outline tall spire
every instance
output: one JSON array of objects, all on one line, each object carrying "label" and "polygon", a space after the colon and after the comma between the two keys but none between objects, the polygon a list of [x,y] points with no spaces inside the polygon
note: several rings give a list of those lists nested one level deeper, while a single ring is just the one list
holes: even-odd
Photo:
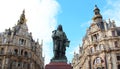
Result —
[{"label": "tall spire", "polygon": [[102,15],[100,14],[100,10],[97,6],[96,4],[94,10],[94,15],[93,20],[97,20],[95,19],[100,18],[102,19]]},{"label": "tall spire", "polygon": [[24,9],[21,15],[19,20],[18,21],[19,25],[20,24],[26,23],[25,12],[25,11]]}]

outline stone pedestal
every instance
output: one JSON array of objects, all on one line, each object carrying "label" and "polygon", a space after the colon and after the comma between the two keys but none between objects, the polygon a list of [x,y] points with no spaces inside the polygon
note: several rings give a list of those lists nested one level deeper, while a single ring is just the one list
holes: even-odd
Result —
[{"label": "stone pedestal", "polygon": [[51,62],[45,66],[45,69],[72,69],[71,65],[66,63],[67,62]]}]

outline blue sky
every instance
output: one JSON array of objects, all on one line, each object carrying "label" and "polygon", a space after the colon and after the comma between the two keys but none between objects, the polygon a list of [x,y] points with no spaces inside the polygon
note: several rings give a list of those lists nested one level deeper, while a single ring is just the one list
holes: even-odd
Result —
[{"label": "blue sky", "polygon": [[67,61],[71,62],[72,57],[73,59],[73,54],[76,49],[78,53],[78,48],[79,44],[82,45],[82,39],[84,36],[86,32],[87,27],[89,27],[89,23],[87,22],[90,22],[94,14],[93,13],[94,8],[95,4],[103,11],[104,11],[104,8],[102,8],[106,5],[106,1],[104,0],[81,0],[83,1],[79,0],[58,0],[58,2],[60,5],[60,12],[57,16],[58,24],[62,24],[63,26],[64,31],[66,32],[67,36],[71,42],[70,45],[69,49],[68,47],[67,50],[67,56],[69,60]]},{"label": "blue sky", "polygon": [[91,20],[94,14],[93,12],[95,4],[98,6],[101,11],[101,15],[102,14],[104,19],[107,20],[110,18],[116,21],[117,26],[120,26],[120,16],[119,18],[120,12],[120,0],[1,0],[0,3],[1,12],[0,15],[0,22],[1,27],[0,28],[0,32],[2,32],[6,29],[11,28],[16,24],[17,24],[17,20],[18,20],[23,9],[25,9],[25,13],[27,21],[26,24],[27,22],[29,32],[32,32],[33,37],[35,40],[39,39],[39,42],[40,44],[42,39],[43,41],[43,56],[45,56],[45,64],[48,64],[53,55],[52,46],[52,39],[51,37],[52,31],[56,29],[59,24],[62,24],[64,31],[65,31],[68,38],[71,42],[70,41],[70,46],[71,47],[67,48],[66,54],[69,62],[71,62],[72,58],[73,58],[74,52],[78,52],[78,49],[79,45],[82,45],[82,39],[84,36],[86,32],[86,29],[89,27],[92,20]]},{"label": "blue sky", "polygon": [[[58,2],[60,5],[60,10],[58,16],[57,14],[57,18],[58,24],[62,24],[63,26],[64,31],[66,32],[67,36],[71,42],[70,45],[69,49],[68,47],[67,49],[67,53],[68,61],[71,62],[71,60],[73,57],[73,55],[74,51],[78,53],[78,49],[79,45],[82,45],[82,39],[84,36],[86,32],[86,30],[90,25],[91,21],[92,23],[92,18],[94,14],[93,12],[95,4],[96,5],[97,5],[101,11],[102,16],[103,14],[103,19],[108,20],[110,18],[116,20],[116,17],[117,19],[117,23],[118,21],[119,23],[119,19],[117,17],[117,14],[115,15],[110,13],[114,12],[113,13],[118,13],[115,11],[120,11],[116,9],[119,7],[120,7],[120,6],[118,6],[120,2],[120,1],[116,0],[115,1],[111,0],[73,0],[75,1],[71,0],[58,0]],[[116,6],[114,5],[117,4]],[[116,24],[119,25],[118,23]]]}]

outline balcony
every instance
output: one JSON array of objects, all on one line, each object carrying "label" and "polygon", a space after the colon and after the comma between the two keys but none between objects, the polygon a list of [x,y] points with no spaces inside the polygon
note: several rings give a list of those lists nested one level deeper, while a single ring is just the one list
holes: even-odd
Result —
[{"label": "balcony", "polygon": [[106,50],[113,51],[119,51],[120,49],[120,47],[109,47],[111,48],[107,48]]}]

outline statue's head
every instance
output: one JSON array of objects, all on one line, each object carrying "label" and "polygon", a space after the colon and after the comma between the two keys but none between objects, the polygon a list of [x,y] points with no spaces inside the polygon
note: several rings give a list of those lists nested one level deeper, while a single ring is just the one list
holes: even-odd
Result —
[{"label": "statue's head", "polygon": [[58,26],[57,30],[62,31],[63,31],[62,26],[63,25],[58,25]]}]

